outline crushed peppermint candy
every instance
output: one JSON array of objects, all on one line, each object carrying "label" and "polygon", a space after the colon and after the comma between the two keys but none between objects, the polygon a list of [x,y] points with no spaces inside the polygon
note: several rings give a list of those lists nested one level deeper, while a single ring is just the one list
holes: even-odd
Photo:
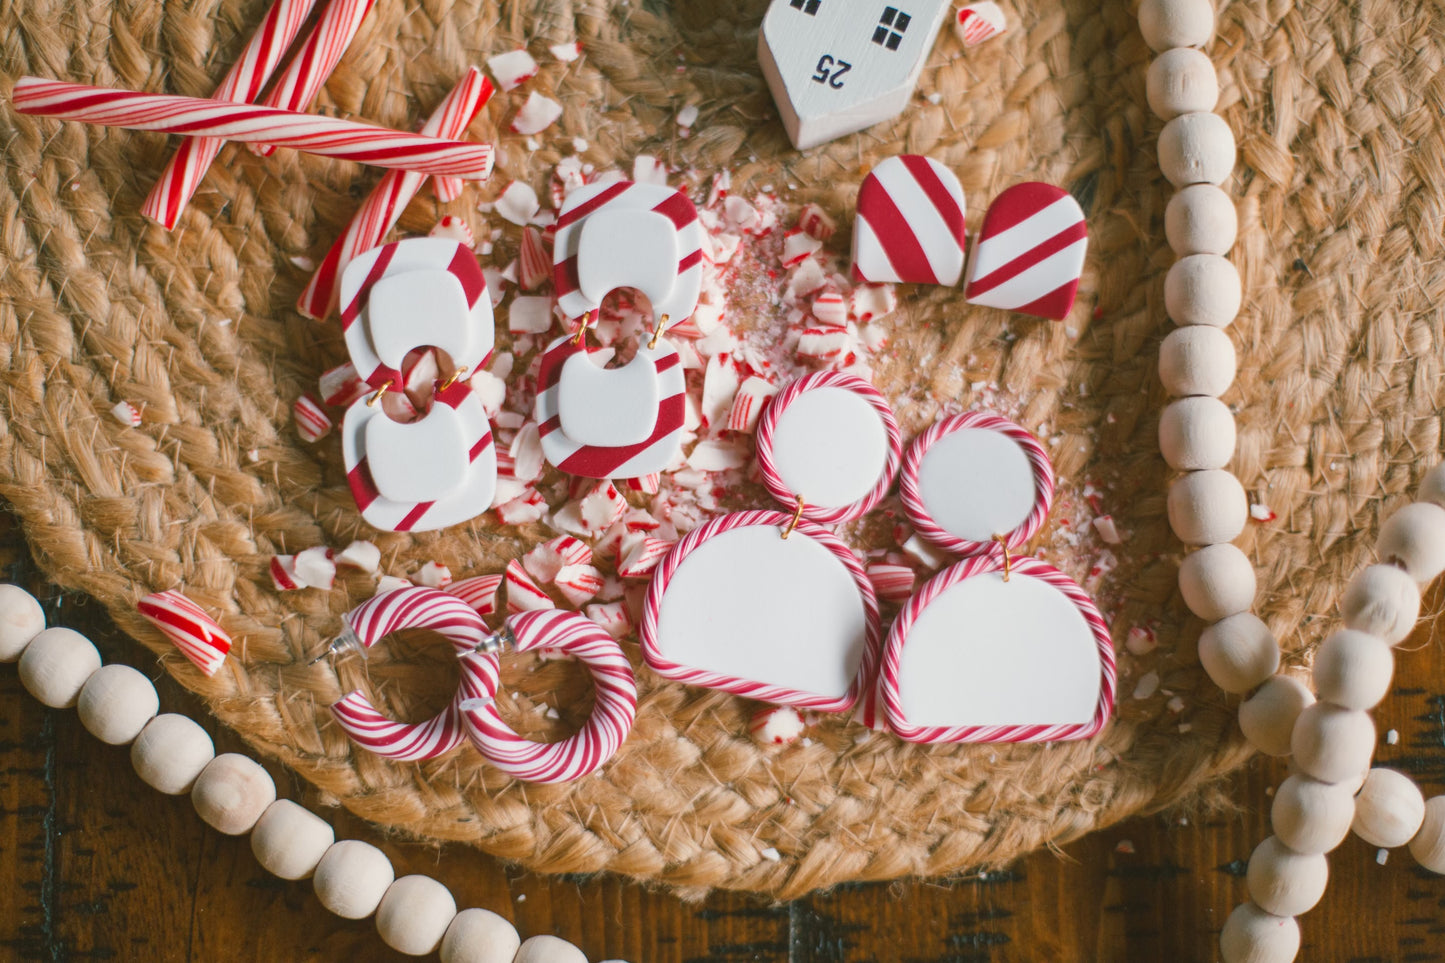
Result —
[{"label": "crushed peppermint candy", "polygon": [[138,427],[143,422],[140,410],[129,402],[122,400],[114,405],[111,409],[111,413],[117,422],[127,427]]},{"label": "crushed peppermint candy", "polygon": [[1136,700],[1144,700],[1150,698],[1158,691],[1160,684],[1160,677],[1157,671],[1150,671],[1139,678],[1131,697]]},{"label": "crushed peppermint candy", "polygon": [[549,128],[562,116],[563,106],[559,103],[532,90],[509,124],[512,133],[524,135],[535,135]]},{"label": "crushed peppermint candy", "polygon": [[579,59],[582,53],[582,47],[580,42],[575,42],[555,44],[549,47],[549,51],[554,59],[560,62],[567,63],[573,62]]},{"label": "crushed peppermint candy", "polygon": [[1267,505],[1256,503],[1251,503],[1249,509],[1251,519],[1256,522],[1263,523],[1274,521],[1277,517],[1276,513]]},{"label": "crushed peppermint candy", "polygon": [[533,57],[524,49],[518,49],[488,58],[487,65],[497,82],[498,87],[504,92],[514,90],[538,73],[539,66]]},{"label": "crushed peppermint candy", "polygon": [[429,237],[450,239],[459,242],[470,250],[475,248],[475,237],[470,227],[463,218],[453,215],[447,215],[442,217],[428,233]]}]

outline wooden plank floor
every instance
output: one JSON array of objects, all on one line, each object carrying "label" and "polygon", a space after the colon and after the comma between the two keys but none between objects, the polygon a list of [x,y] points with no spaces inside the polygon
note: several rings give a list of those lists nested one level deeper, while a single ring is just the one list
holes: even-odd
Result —
[{"label": "wooden plank floor", "polygon": [[[576,942],[593,961],[618,958],[637,963],[1006,963],[1010,961],[1212,961],[1219,924],[1243,894],[1243,862],[1266,831],[1267,789],[1282,777],[1282,766],[1259,761],[1232,785],[1240,811],[1194,819],[1180,813],[1137,819],[1051,853],[1034,854],[1005,872],[982,878],[847,887],[785,905],[725,892],[695,904],[611,878],[546,878],[518,871],[470,849],[394,843],[340,810],[322,810],[343,836],[365,838],[384,847],[401,873],[427,872],[449,885],[461,905],[489,906],[514,920],[524,935],[552,932]],[[127,750],[103,746],[86,733],[73,712],[44,710],[19,686],[14,665],[0,665],[0,873],[12,884],[0,889],[0,959],[155,961],[383,961],[401,959],[382,945],[369,922],[344,922],[323,911],[307,884],[276,881],[255,865],[245,838],[224,838],[201,825],[186,798],[161,797],[142,784],[129,767]],[[1351,838],[1331,860],[1333,879],[1323,903],[1305,918],[1305,959],[1313,963],[1445,960],[1445,880],[1419,871],[1403,850],[1379,866],[1373,849]],[[1445,657],[1426,629],[1406,646],[1395,693],[1378,715],[1380,731],[1399,730],[1399,745],[1379,747],[1379,760],[1414,772],[1430,794],[1442,792],[1445,763]],[[94,604],[66,595],[58,619],[93,633],[107,660],[152,665],[140,648],[107,629]],[[162,707],[191,714],[216,733],[219,749],[240,749],[235,737],[216,729],[195,701],[163,678]],[[282,794],[310,803],[305,785],[275,769]],[[26,567],[11,533],[2,539],[16,570]]]}]

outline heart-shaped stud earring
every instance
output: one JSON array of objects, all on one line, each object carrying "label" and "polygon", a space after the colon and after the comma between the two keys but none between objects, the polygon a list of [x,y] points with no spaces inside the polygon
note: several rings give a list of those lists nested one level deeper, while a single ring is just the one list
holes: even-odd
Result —
[{"label": "heart-shaped stud earring", "polygon": [[1087,251],[1087,228],[1080,204],[1068,193],[1047,183],[1027,182],[1004,190],[989,207],[977,238],[969,268],[965,297],[968,302],[1056,320],[1064,320],[1073,306]]},{"label": "heart-shaped stud earring", "polygon": [[900,495],[906,513],[917,532],[940,549],[968,557],[989,550],[1000,536],[1011,551],[1020,548],[1040,530],[1051,507],[1055,478],[1047,454],[1034,436],[1009,420],[984,412],[970,412],[942,419],[917,437],[906,452],[900,473]]},{"label": "heart-shaped stud earring", "polygon": [[1107,625],[1088,595],[1062,572],[1034,558],[1011,559],[1006,549],[964,560],[936,575],[905,604],[890,630],[883,659],[880,692],[890,728],[905,740],[920,742],[1046,741],[1090,738],[1102,728],[1111,711],[1116,678],[1113,650]]},{"label": "heart-shaped stud earring", "polygon": [[826,371],[814,373],[790,383],[767,403],[756,428],[757,460],[764,483],[774,497],[791,508],[796,506],[801,517],[823,524],[834,524],[857,518],[872,509],[887,492],[897,474],[901,453],[901,437],[897,423],[886,399],[868,383],[852,375]]},{"label": "heart-shaped stud earring", "polygon": [[862,183],[857,201],[852,253],[854,276],[866,282],[907,282],[956,286],[963,272],[966,240],[964,194],[955,173],[937,161],[919,155],[902,155],[886,159],[875,166]]},{"label": "heart-shaped stud earring", "polygon": [[811,522],[772,511],[745,511],[718,517],[684,536],[657,567],[645,599],[641,630],[642,653],[649,666],[665,678],[738,694],[761,701],[831,712],[848,711],[876,675],[880,630],[877,599],[860,563],[850,549],[827,530]]}]

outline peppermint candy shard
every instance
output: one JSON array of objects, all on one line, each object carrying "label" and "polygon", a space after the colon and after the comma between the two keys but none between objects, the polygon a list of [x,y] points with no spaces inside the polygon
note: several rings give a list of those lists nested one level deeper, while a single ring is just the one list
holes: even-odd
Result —
[{"label": "peppermint candy shard", "polygon": [[998,4],[990,1],[965,5],[958,12],[955,27],[956,32],[961,42],[967,47],[971,47],[1000,34],[1006,30],[1006,18]]},{"label": "peppermint candy shard", "polygon": [[204,675],[213,676],[223,663],[231,647],[232,640],[219,624],[194,602],[177,590],[169,590],[145,596],[137,604],[137,611],[160,630]]},{"label": "peppermint candy shard", "polygon": [[1076,200],[1060,187],[1029,181],[1007,189],[995,199],[986,214],[970,262],[965,295],[967,302],[1055,320],[1065,319],[1073,306],[1085,259],[1088,236],[1084,213]]},{"label": "peppermint candy shard", "polygon": [[961,185],[952,171],[935,160],[917,155],[901,155],[881,161],[864,180],[859,192],[852,251],[854,276],[861,281],[922,283],[949,286],[957,284],[963,272],[966,245],[965,202]]}]

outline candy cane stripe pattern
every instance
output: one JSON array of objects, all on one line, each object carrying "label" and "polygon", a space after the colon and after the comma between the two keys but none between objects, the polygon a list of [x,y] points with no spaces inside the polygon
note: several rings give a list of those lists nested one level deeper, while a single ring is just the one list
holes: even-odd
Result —
[{"label": "candy cane stripe pattern", "polygon": [[194,602],[178,590],[168,590],[146,596],[137,603],[137,611],[155,626],[194,664],[207,676],[213,676],[223,664],[232,644],[232,640],[216,621]]},{"label": "candy cane stripe pattern", "polygon": [[343,119],[212,100],[96,87],[22,76],[14,85],[12,102],[18,112],[108,126],[252,142],[264,142],[316,154],[365,164],[434,175],[452,175],[468,179],[486,179],[494,165],[491,145],[471,144],[400,132]]},{"label": "candy cane stripe pattern", "polygon": [[1057,320],[1064,320],[1073,306],[1087,250],[1087,228],[1083,211],[1071,194],[1051,185],[1031,181],[1007,189],[996,198],[986,214],[974,248],[965,293],[967,302]]},{"label": "candy cane stripe pattern", "polygon": [[970,539],[943,526],[938,519],[940,495],[935,495],[935,504],[930,506],[921,477],[925,457],[932,447],[957,432],[976,430],[996,432],[1015,443],[1026,459],[1033,483],[1032,503],[1022,520],[1010,530],[990,533],[1005,536],[1010,549],[1016,549],[1029,541],[1041,528],[1051,508],[1054,489],[1054,475],[1051,460],[1035,436],[1013,422],[998,416],[982,412],[968,412],[941,420],[916,437],[904,456],[899,478],[899,492],[906,514],[917,532],[930,542],[946,551],[966,556],[988,551],[994,546],[990,538]]},{"label": "candy cane stripe pattern", "polygon": [[575,344],[572,336],[562,336],[547,346],[541,359],[534,413],[538,422],[544,453],[549,463],[568,474],[592,478],[633,478],[663,471],[670,466],[680,448],[685,419],[685,375],[677,351],[663,339],[656,348],[649,348],[644,340],[638,344],[638,355],[651,358],[658,377],[658,410],[653,430],[646,439],[635,444],[616,446],[585,445],[569,438],[562,429],[559,383],[567,360],[588,347]]},{"label": "candy cane stripe pattern", "polygon": [[[275,0],[258,29],[212,96],[213,100],[241,103],[252,103],[259,95],[310,14],[315,0]],[[172,230],[224,142],[214,138],[191,138],[184,140],[170,160],[142,206],[142,214],[162,224],[166,230]]]},{"label": "candy cane stripe pattern", "polygon": [[637,694],[633,669],[615,640],[594,623],[578,613],[548,610],[518,614],[507,621],[518,653],[544,648],[559,650],[582,661],[590,671],[597,693],[592,715],[578,733],[557,743],[538,743],[522,738],[502,719],[491,699],[462,704],[462,718],[469,736],[485,760],[515,778],[528,782],[551,783],[570,781],[588,775],[613,756],[630,731],[636,714]]},{"label": "candy cane stripe pattern", "polygon": [[[791,509],[799,495],[804,498],[803,517],[820,524],[831,525],[859,517],[873,509],[886,494],[897,474],[902,452],[901,434],[889,403],[874,387],[856,376],[829,371],[820,371],[795,380],[770,400],[758,422],[756,437],[758,467],[765,485],[774,497]],[[775,434],[781,417],[802,394],[821,388],[835,388],[849,392],[865,401],[877,415],[886,435],[886,460],[874,486],[862,498],[847,504],[832,506],[812,504],[807,501],[808,492],[794,492],[779,470],[774,453]]]},{"label": "candy cane stripe pattern", "polygon": [[[336,307],[339,283],[344,270],[353,259],[381,244],[402,213],[424,183],[426,176],[412,172],[388,171],[353,216],[345,231],[333,244],[300,297],[297,308],[305,317],[320,320]],[[427,120],[419,132],[423,135],[451,139],[460,138],[494,92],[493,83],[478,69],[472,66]]]},{"label": "candy cane stripe pattern", "polygon": [[1005,569],[1001,554],[997,551],[962,561],[938,574],[921,588],[900,611],[891,628],[884,653],[879,686],[890,729],[907,741],[929,743],[978,742],[1033,742],[1090,738],[1102,729],[1112,709],[1116,685],[1116,669],[1109,627],[1087,594],[1073,580],[1050,565],[1029,557],[1010,561],[1010,577],[1024,577],[1039,580],[1063,594],[1077,608],[1094,640],[1099,662],[1098,700],[1092,719],[1083,723],[1061,724],[1024,724],[977,726],[924,726],[911,724],[905,717],[899,683],[903,646],[918,619],[939,596],[966,579]]},{"label": "candy cane stripe pattern", "polygon": [[[372,753],[401,762],[433,758],[457,748],[466,738],[459,707],[465,700],[494,698],[499,686],[499,673],[495,656],[461,659],[461,680],[456,697],[441,713],[424,723],[411,724],[394,721],[379,712],[363,691],[353,690],[332,706],[333,717],[352,740]],[[459,657],[471,654],[491,634],[479,615],[460,598],[434,589],[417,587],[386,592],[363,603],[346,616],[346,622],[361,644],[368,649],[387,634],[405,628],[428,628],[448,638]]]},{"label": "candy cane stripe pattern", "polygon": [[867,283],[906,282],[951,286],[957,284],[963,272],[966,239],[964,194],[958,180],[951,170],[931,159],[916,155],[901,155],[881,161],[864,180],[858,196],[852,255],[854,277]]},{"label": "candy cane stripe pattern", "polygon": [[974,46],[1003,32],[1006,28],[1006,19],[1000,7],[990,0],[961,7],[957,15],[956,30],[964,46]]}]

